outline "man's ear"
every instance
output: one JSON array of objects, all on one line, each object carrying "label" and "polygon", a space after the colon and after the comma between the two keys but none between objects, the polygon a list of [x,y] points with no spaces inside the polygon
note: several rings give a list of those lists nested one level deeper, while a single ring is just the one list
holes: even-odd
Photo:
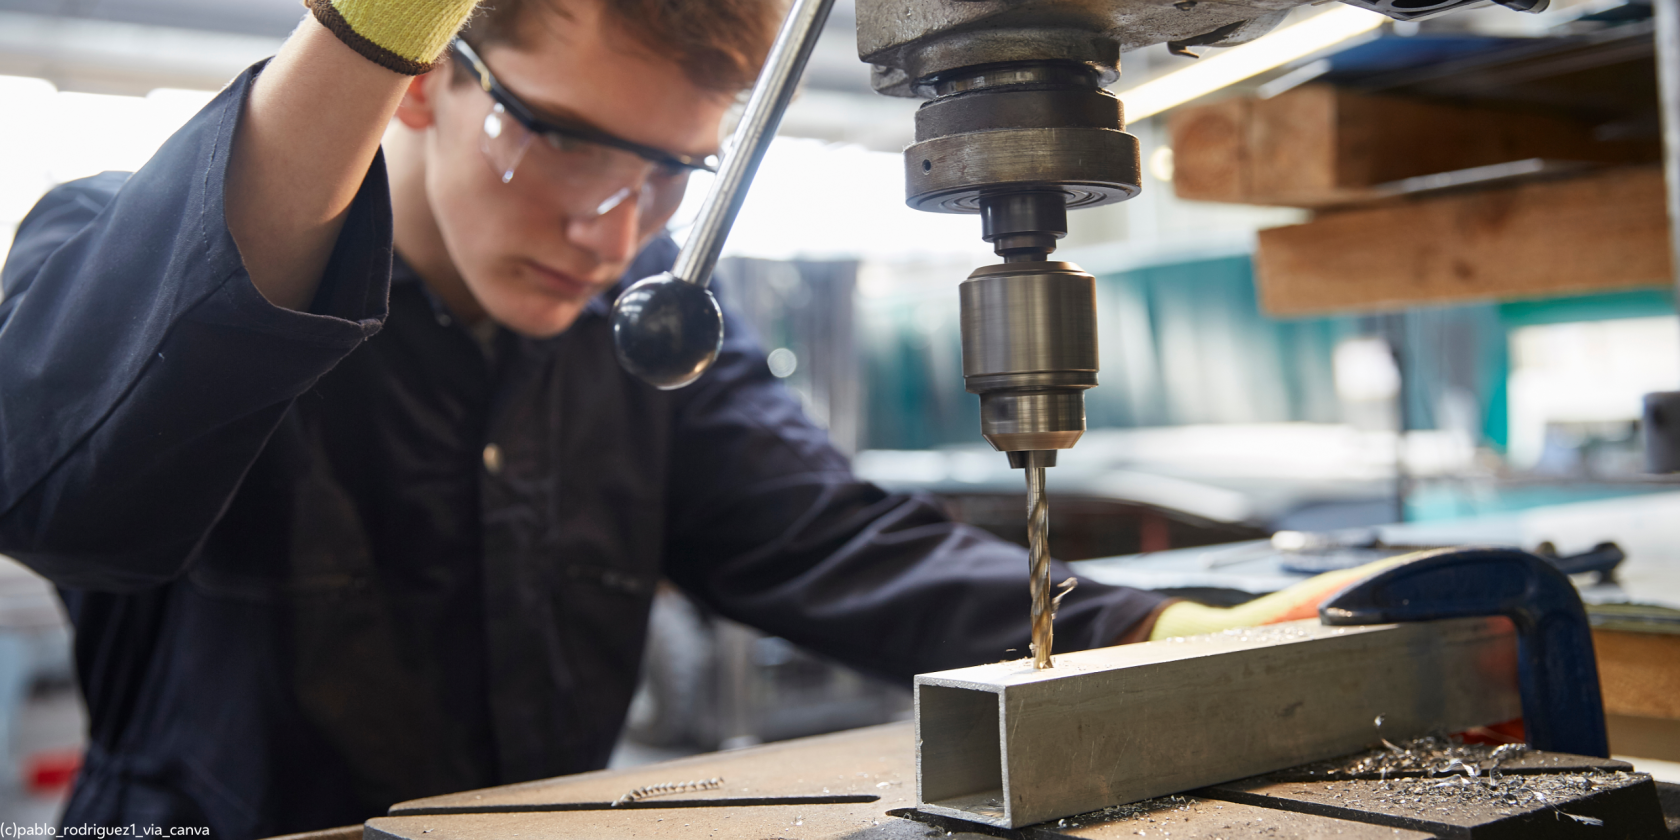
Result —
[{"label": "man's ear", "polygon": [[428,128],[435,124],[435,98],[441,87],[450,83],[447,71],[435,70],[428,73],[413,77],[395,113],[396,118],[410,129],[419,131]]}]

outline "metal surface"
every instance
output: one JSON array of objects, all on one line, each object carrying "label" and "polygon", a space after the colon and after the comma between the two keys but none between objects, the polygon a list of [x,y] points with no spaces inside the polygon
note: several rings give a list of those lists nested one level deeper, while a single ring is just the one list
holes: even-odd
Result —
[{"label": "metal surface", "polygon": [[1523,744],[1511,743],[1498,744],[1472,743],[1442,735],[1432,735],[1399,743],[1387,742],[1381,747],[1327,761],[1306,764],[1267,774],[1263,778],[1276,782],[1338,781],[1364,779],[1381,781],[1404,778],[1430,778],[1463,776],[1470,778],[1591,771],[1632,771],[1634,766],[1625,761],[1532,750]]},{"label": "metal surface", "polygon": [[[1308,0],[1187,0],[972,0],[968,2],[904,2],[900,0],[858,0],[858,54],[874,67],[873,85],[881,92],[900,96],[929,96],[939,76],[974,66],[1060,59],[1083,64],[1099,74],[1105,86],[1117,80],[1120,53],[1155,44],[1231,46],[1257,39],[1279,24],[1284,11],[1307,4]],[[1477,0],[1348,0],[1349,4],[1376,11],[1398,20],[1412,20],[1472,4]],[[1541,11],[1546,4],[1509,0],[1504,4],[1522,11]]]},{"label": "metal surface", "polygon": [[[621,770],[608,770],[398,803],[388,816],[368,821],[366,837],[441,840],[457,838],[623,837],[650,836],[677,838],[768,837],[836,838],[862,835],[877,840],[917,837],[925,832],[893,833],[913,825],[887,817],[885,811],[913,805],[913,749],[910,724],[902,723],[700,756]],[[722,777],[724,784],[705,798],[657,799],[614,808],[609,803],[629,789],[677,780]],[[579,804],[593,807],[561,810]]]},{"label": "metal surface", "polygon": [[[543,831],[569,837],[619,837],[654,831],[661,835],[707,837],[720,827],[731,828],[721,836],[768,836],[796,830],[822,836],[881,817],[886,809],[908,805],[912,756],[908,724],[897,724],[732,751],[708,754],[621,770],[598,771],[535,782],[439,796],[396,804],[388,817],[369,821],[369,836],[411,836],[419,840],[435,840],[452,825],[467,833],[473,824],[511,827],[499,835],[541,836]],[[629,789],[684,779],[723,778],[722,787],[701,796],[649,800],[613,808],[610,803]],[[683,824],[691,822],[705,829],[684,831]],[[802,817],[807,828],[792,827]]]},{"label": "metal surface", "polygon": [[[1017,0],[1013,2],[907,3],[888,0],[858,0],[858,47],[860,58],[876,67],[876,89],[895,95],[915,95],[913,82],[958,68],[1056,57],[1087,65],[1100,74],[1104,85],[1116,81],[1120,52],[1170,40],[1186,40],[1278,10],[1303,4],[1294,0],[1260,0],[1256,2],[1176,4],[1154,0]],[[1261,34],[1253,31],[1237,37],[1247,40]]]},{"label": "metal surface", "polygon": [[1503,722],[1519,715],[1512,633],[1502,621],[1471,619],[1426,624],[1334,629],[1311,621],[1183,639],[1063,654],[1054,669],[1039,671],[1020,661],[917,676],[918,807],[924,811],[998,826],[1015,827],[1185,790],[1352,752],[1380,741]]},{"label": "metal surface", "polygon": [[[1017,830],[988,829],[987,836],[1043,840],[1078,837],[1082,840],[1136,840],[1140,837],[1173,840],[1325,840],[1435,840],[1434,835],[1274,809],[1269,807],[1240,804],[1192,795],[1175,795],[1117,807]],[[905,810],[892,813],[968,840],[982,836],[974,833],[976,825],[962,820]]]},{"label": "metal surface", "polygon": [[611,321],[616,357],[624,369],[663,390],[683,387],[696,379],[710,367],[721,347],[723,336],[723,316],[715,298],[704,286],[679,280],[667,272],[637,282],[620,294],[614,304]]},{"label": "metal surface", "polygon": [[[1101,809],[1021,829],[1006,829],[922,813],[909,808],[914,734],[909,722],[617,771],[605,771],[400,803],[389,815],[368,821],[363,837],[411,840],[487,840],[493,838],[657,837],[678,840],[779,837],[807,840],[924,840],[931,835],[970,840],[986,837],[1044,840],[1156,837],[1233,840],[1288,837],[1303,840],[1419,840],[1439,834],[1390,827],[1388,805],[1404,806],[1411,795],[1399,793],[1392,804],[1350,802],[1348,780],[1341,776],[1287,774]],[[1499,759],[1506,783],[1518,775],[1552,799],[1554,825],[1528,823],[1532,833],[1508,832],[1501,836],[1622,837],[1561,815],[1600,816],[1574,806],[1594,793],[1553,783],[1585,771],[1627,771],[1626,764],[1531,752]],[[716,799],[658,800],[613,809],[606,799],[629,787],[711,775],[728,779]],[[1458,785],[1428,787],[1416,798],[1463,813],[1475,804],[1476,788]],[[1475,825],[1460,818],[1457,826],[1510,826],[1509,816],[1484,810]],[[1315,800],[1336,809],[1336,817],[1313,813]],[[1423,772],[1397,781],[1440,783]],[[1274,795],[1255,787],[1276,782],[1289,782]],[[1639,809],[1625,806],[1605,822],[1637,814]],[[1463,777],[1463,767],[1447,772],[1446,780]],[[1344,763],[1364,761],[1364,756],[1349,756]],[[1218,761],[1222,751],[1205,755]]]},{"label": "metal surface", "polygon": [[1447,778],[1421,778],[1309,784],[1271,781],[1263,777],[1204,789],[1200,794],[1237,803],[1255,804],[1329,817],[1352,817],[1364,822],[1423,832],[1445,840],[1481,840],[1485,838],[1616,838],[1620,840],[1657,840],[1668,836],[1652,778],[1620,770],[1586,770],[1537,776],[1521,774],[1474,777],[1459,773]]},{"label": "metal surface", "polygon": [[708,779],[672,782],[641,786],[627,792],[612,802],[612,806],[617,807],[655,797],[717,789],[723,785],[723,779],[716,777]]},{"label": "metal surface", "polygon": [[1040,261],[987,266],[975,270],[959,290],[963,365],[967,390],[981,397],[982,436],[999,452],[1072,448],[1086,428],[1082,391],[1096,385],[1098,368],[1094,278],[1070,263]]},{"label": "metal surface", "polygon": [[1609,751],[1592,638],[1582,601],[1568,577],[1555,567],[1525,552],[1507,548],[1458,548],[1428,552],[1353,585],[1319,607],[1324,623],[1342,626],[1497,615],[1507,616],[1517,628],[1523,724],[1529,746],[1540,749],[1608,758]]},{"label": "metal surface", "polygon": [[1078,441],[1085,427],[1083,398],[1079,390],[1023,391],[989,392],[981,394],[981,415],[983,435],[994,448],[1006,452],[1069,449]]},{"label": "metal surface", "polygon": [[1059,191],[1024,191],[983,196],[980,201],[983,240],[993,244],[994,250],[1008,262],[1021,261],[1043,261],[1067,231],[1065,195]]},{"label": "metal surface", "polygon": [[751,181],[778,127],[831,8],[834,0],[796,0],[773,43],[723,160],[691,230],[670,271],[637,282],[614,303],[612,323],[616,354],[622,366],[649,383],[666,390],[687,386],[713,363],[722,341],[722,313],[714,298],[705,290]]}]

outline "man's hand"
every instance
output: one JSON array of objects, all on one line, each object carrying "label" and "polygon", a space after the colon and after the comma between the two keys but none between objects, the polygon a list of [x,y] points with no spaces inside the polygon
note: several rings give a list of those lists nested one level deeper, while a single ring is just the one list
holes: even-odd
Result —
[{"label": "man's hand", "polygon": [[313,0],[314,15],[304,21],[257,79],[241,116],[234,140],[225,190],[226,221],[256,288],[274,305],[300,310],[310,304],[348,210],[377,151],[383,133],[413,75],[427,71],[474,8],[473,0]]},{"label": "man's hand", "polygon": [[1153,640],[1217,632],[1228,629],[1264,625],[1315,617],[1321,603],[1356,582],[1402,562],[1405,557],[1393,557],[1352,568],[1320,574],[1282,590],[1231,608],[1219,608],[1183,601],[1169,605],[1159,615],[1149,636]]}]

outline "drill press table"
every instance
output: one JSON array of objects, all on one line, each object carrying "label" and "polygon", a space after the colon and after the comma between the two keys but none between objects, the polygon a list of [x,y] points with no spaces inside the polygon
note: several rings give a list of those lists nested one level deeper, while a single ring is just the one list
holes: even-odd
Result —
[{"label": "drill press table", "polygon": [[[1532,787],[1541,798],[1471,796],[1451,805],[1454,789],[1486,782],[1466,775],[1406,777],[1386,764],[1388,779],[1353,778],[1329,765],[1315,765],[1011,831],[916,814],[914,729],[907,722],[620,770],[612,770],[402,803],[365,825],[368,840],[457,840],[632,837],[833,840],[905,840],[948,836],[960,840],[994,837],[1048,840],[1055,838],[1325,838],[1415,840],[1427,838],[1582,837],[1610,840],[1680,836],[1680,808],[1665,828],[1656,785],[1623,762],[1536,753],[1501,761],[1505,783]],[[614,808],[610,803],[641,787],[722,779],[717,788],[653,797]]]}]

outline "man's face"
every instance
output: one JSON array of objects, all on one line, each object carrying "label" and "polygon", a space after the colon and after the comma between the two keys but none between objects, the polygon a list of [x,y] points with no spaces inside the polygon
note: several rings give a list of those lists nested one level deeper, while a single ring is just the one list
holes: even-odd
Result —
[{"label": "man's face", "polygon": [[[613,284],[642,246],[661,230],[675,206],[635,197],[650,194],[663,176],[666,194],[683,185],[627,152],[615,151],[604,165],[577,172],[575,179],[545,140],[536,136],[505,183],[485,152],[486,120],[494,106],[489,94],[476,84],[450,84],[448,75],[466,73],[459,67],[434,72],[423,83],[432,118],[424,140],[426,198],[444,248],[470,295],[487,316],[519,333],[540,338],[569,328],[587,302]],[[486,44],[480,56],[502,85],[549,122],[590,127],[644,146],[699,158],[716,152],[719,126],[731,99],[693,86],[677,64],[656,56],[602,18],[598,0],[565,0],[566,17],[539,7],[523,19],[526,36],[517,43]],[[602,195],[626,195],[631,196],[601,213]]]}]

